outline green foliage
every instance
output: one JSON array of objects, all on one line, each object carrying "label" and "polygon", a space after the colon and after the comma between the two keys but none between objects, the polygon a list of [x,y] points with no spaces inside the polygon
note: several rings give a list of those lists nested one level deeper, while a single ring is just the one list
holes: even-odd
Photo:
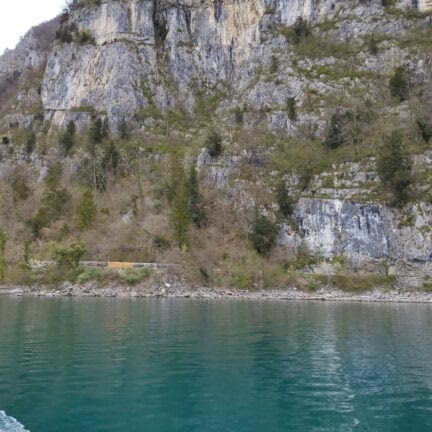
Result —
[{"label": "green foliage", "polygon": [[427,145],[432,137],[432,125],[427,122],[421,119],[417,119],[416,123],[418,128],[419,134],[423,141],[424,141]]},{"label": "green foliage", "polygon": [[121,156],[117,148],[114,143],[115,142],[110,141],[104,150],[101,161],[101,165],[102,171],[106,174],[116,175]]},{"label": "green foliage", "polygon": [[162,14],[158,13],[153,15],[153,21],[155,34],[155,38],[156,42],[160,44],[164,42],[168,34],[168,26],[167,22],[165,18]]},{"label": "green foliage", "polygon": [[210,156],[213,158],[217,158],[221,155],[223,151],[222,138],[219,133],[218,134],[215,130],[208,135],[208,136],[206,140],[206,147]]},{"label": "green foliage", "polygon": [[27,183],[26,178],[22,174],[19,168],[15,168],[12,172],[9,179],[13,194],[13,198],[15,203],[19,201],[24,201],[30,196],[31,190]]},{"label": "green foliage", "polygon": [[81,30],[78,35],[78,43],[81,45],[91,44],[95,44],[95,40],[89,29],[83,29],[85,30]]},{"label": "green foliage", "polygon": [[250,234],[250,238],[257,253],[262,256],[269,256],[269,255],[276,244],[277,238],[279,232],[279,228],[278,224],[267,217],[262,215],[256,217],[252,225],[251,233]]},{"label": "green foliage", "polygon": [[61,245],[55,242],[50,242],[51,258],[56,262],[58,267],[65,269],[73,269],[78,267],[80,261],[85,254],[86,253],[86,249],[84,244],[80,242],[74,242],[67,246]]},{"label": "green foliage", "polygon": [[188,231],[190,223],[190,218],[188,206],[188,199],[186,185],[184,179],[179,179],[179,183],[175,191],[174,199],[173,199],[171,211],[171,219],[174,231],[175,238],[180,249],[186,249],[189,247],[188,236]]},{"label": "green foliage", "polygon": [[288,97],[286,106],[288,118],[292,121],[298,120],[297,119],[297,105],[296,98],[294,97]]},{"label": "green foliage", "polygon": [[390,136],[386,137],[377,160],[377,171],[384,186],[388,190],[392,192],[393,198],[392,204],[398,206],[405,204],[408,200],[409,196],[409,188],[411,184],[411,161],[408,153],[403,144],[403,137],[401,131],[396,130]]},{"label": "green foliage", "polygon": [[45,190],[41,201],[42,205],[33,217],[27,222],[30,227],[34,237],[39,239],[42,229],[48,226],[53,222],[59,219],[64,213],[66,205],[70,201],[70,196],[66,189],[61,187],[61,167],[60,163],[54,163],[49,169],[45,181]]},{"label": "green foliage", "polygon": [[29,130],[26,138],[25,145],[25,151],[27,156],[29,157],[33,152],[35,148],[36,144],[36,135],[34,131],[33,130]]},{"label": "green foliage", "polygon": [[295,44],[299,44],[302,40],[308,37],[311,33],[311,29],[307,21],[303,17],[298,17],[295,22],[293,26],[281,30],[282,34],[285,36],[288,41]]},{"label": "green foliage", "polygon": [[77,27],[75,23],[73,23],[69,25],[65,23],[64,23],[56,33],[56,39],[60,41],[62,43],[72,43],[74,39],[74,36],[77,31]]},{"label": "green foliage", "polygon": [[236,272],[233,279],[233,283],[235,287],[236,288],[244,290],[249,288],[252,284],[253,280],[252,276],[243,271],[239,270],[241,271]]},{"label": "green foliage", "polygon": [[59,140],[59,144],[65,155],[68,155],[70,151],[74,145],[75,141],[76,126],[74,121],[70,121],[67,125],[66,129],[61,135]]},{"label": "green foliage", "polygon": [[89,136],[90,142],[94,145],[101,143],[105,136],[106,131],[104,131],[104,124],[101,119],[102,118],[94,116],[92,119],[89,131]]},{"label": "green foliage", "polygon": [[6,261],[5,256],[6,246],[8,239],[8,237],[6,233],[3,229],[0,229],[0,281],[4,281],[6,274]]},{"label": "green foliage", "polygon": [[186,188],[187,186],[188,210],[189,216],[191,220],[198,228],[202,228],[205,224],[206,220],[206,215],[205,210],[203,204],[203,198],[200,192],[199,188],[199,184],[197,172],[195,165],[196,164],[192,164],[190,170],[189,179],[188,177]]},{"label": "green foliage", "polygon": [[94,281],[98,281],[102,279],[104,274],[103,270],[99,268],[87,268],[77,276],[77,283],[81,285]]},{"label": "green foliage", "polygon": [[174,199],[176,193],[176,189],[179,184],[184,181],[185,177],[185,173],[182,159],[182,155],[178,152],[175,152],[170,155],[169,169],[168,174],[168,180],[165,190],[165,194],[167,199],[171,204]]},{"label": "green foliage", "polygon": [[125,269],[127,270],[123,270],[119,271],[120,280],[128,284],[129,285],[135,285],[142,282],[150,276],[150,270],[148,269]]},{"label": "green foliage", "polygon": [[330,284],[341,291],[354,293],[359,292],[367,292],[377,288],[386,289],[391,289],[395,282],[395,277],[391,276],[384,276],[376,274],[367,274],[359,275],[351,274],[347,275],[340,274],[332,276],[319,278],[320,286]]},{"label": "green foliage", "polygon": [[81,162],[78,172],[79,177],[83,184],[95,190],[102,191],[106,191],[110,179],[115,179],[121,159],[121,155],[113,141],[109,141],[103,145],[99,145],[91,143],[88,148],[90,156]]},{"label": "green foliage", "polygon": [[291,197],[287,187],[285,181],[281,181],[276,188],[276,199],[278,206],[280,214],[285,218],[289,217],[293,214],[294,208],[294,203]]},{"label": "green foliage", "polygon": [[75,210],[75,216],[77,228],[81,231],[84,231],[89,229],[93,226],[96,219],[97,212],[97,208],[95,203],[93,194],[91,190],[88,189],[84,191],[79,200]]},{"label": "green foliage", "polygon": [[126,140],[130,138],[129,126],[124,116],[123,118],[119,124],[118,125],[118,133],[120,137],[122,140]]},{"label": "green foliage", "polygon": [[391,95],[399,99],[400,102],[402,102],[409,99],[412,85],[410,76],[410,72],[408,67],[404,65],[397,67],[389,81],[389,87]]},{"label": "green foliage", "polygon": [[109,122],[108,117],[105,117],[102,123],[101,134],[102,140],[104,140],[109,137],[110,130],[109,127]]},{"label": "green foliage", "polygon": [[239,107],[237,107],[233,109],[234,118],[234,122],[238,125],[242,125],[244,122],[244,110]]},{"label": "green foliage", "polygon": [[338,112],[333,114],[327,127],[327,131],[326,136],[324,142],[325,147],[329,149],[335,149],[339,147],[345,143],[344,124],[351,119],[351,113],[340,113]]},{"label": "green foliage", "polygon": [[277,73],[279,69],[279,62],[277,57],[273,55],[271,58],[271,62],[269,71],[273,74]]}]

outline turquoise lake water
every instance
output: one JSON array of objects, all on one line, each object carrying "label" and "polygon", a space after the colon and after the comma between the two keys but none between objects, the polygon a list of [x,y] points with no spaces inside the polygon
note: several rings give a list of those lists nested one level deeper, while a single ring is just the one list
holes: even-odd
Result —
[{"label": "turquoise lake water", "polygon": [[427,305],[343,304],[289,302],[204,301],[186,300],[20,299],[0,298],[0,431],[60,432],[131,431],[161,432],[170,431],[200,432],[317,431],[432,431],[432,307]]}]

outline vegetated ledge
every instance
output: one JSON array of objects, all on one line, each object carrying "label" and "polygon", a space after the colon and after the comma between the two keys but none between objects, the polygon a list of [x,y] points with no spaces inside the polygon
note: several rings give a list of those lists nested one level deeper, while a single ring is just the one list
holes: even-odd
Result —
[{"label": "vegetated ledge", "polygon": [[153,281],[133,286],[115,283],[102,287],[92,282],[81,285],[75,285],[65,282],[54,288],[45,286],[12,286],[4,285],[0,286],[0,296],[20,297],[71,298],[117,298],[121,299],[134,298],[173,298],[212,300],[223,299],[246,300],[324,301],[331,302],[357,302],[370,303],[374,302],[403,303],[432,303],[432,292],[418,291],[408,291],[396,289],[386,291],[382,290],[375,290],[358,293],[347,292],[327,286],[323,286],[313,291],[302,291],[295,287],[289,287],[283,290],[279,289],[253,290],[214,288],[190,285],[180,280],[164,279],[157,281]]}]

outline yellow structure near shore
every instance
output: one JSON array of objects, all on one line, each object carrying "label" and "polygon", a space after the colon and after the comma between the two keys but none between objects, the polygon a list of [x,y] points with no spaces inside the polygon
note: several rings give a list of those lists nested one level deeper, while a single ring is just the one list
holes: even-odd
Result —
[{"label": "yellow structure near shore", "polygon": [[108,266],[107,267],[111,269],[129,269],[133,268],[133,263],[131,262],[108,262]]}]

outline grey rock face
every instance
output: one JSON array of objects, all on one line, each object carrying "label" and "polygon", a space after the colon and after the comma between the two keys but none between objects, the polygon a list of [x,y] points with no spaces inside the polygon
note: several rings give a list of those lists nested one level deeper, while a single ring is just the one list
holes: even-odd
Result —
[{"label": "grey rock face", "polygon": [[[27,128],[32,126],[35,118],[34,107],[42,106],[39,85],[32,77],[43,74],[50,47],[54,39],[59,23],[57,18],[33,28],[23,37],[14,50],[6,50],[0,58],[0,127],[5,129],[11,125],[15,127]],[[34,85],[29,85],[29,81],[34,82]]]},{"label": "grey rock face", "polygon": [[[121,1],[103,0],[100,6],[79,8],[70,15],[69,22],[75,23],[79,31],[91,31],[95,44],[57,44],[50,54],[43,84],[42,99],[46,113],[56,126],[64,124],[70,112],[75,113],[81,108],[91,106],[115,123],[125,117],[130,118],[144,109],[161,110],[181,106],[191,112],[196,105],[199,92],[214,94],[216,90],[224,94],[225,108],[247,104],[257,109],[270,106],[283,106],[289,96],[296,96],[301,104],[304,87],[314,88],[322,93],[327,91],[326,85],[300,76],[284,64],[291,54],[285,38],[278,33],[278,29],[292,25],[300,16],[312,23],[335,19],[342,20],[334,37],[342,40],[352,36],[374,32],[397,32],[405,27],[401,24],[375,22],[377,17],[383,14],[382,2],[378,0],[363,2],[348,0],[337,2],[326,0],[318,2],[310,0],[179,0],[175,2],[164,0],[127,0]],[[256,80],[257,71],[270,64],[272,55],[277,52],[282,66],[278,72],[279,83]],[[267,117],[270,129],[295,131],[283,111],[276,111]],[[351,17],[362,17],[361,25]],[[407,0],[398,3],[400,7],[406,6]],[[419,7],[428,7],[423,1]]]},{"label": "grey rock face", "polygon": [[394,260],[402,259],[421,262],[427,262],[432,261],[432,234],[430,228],[432,224],[432,206],[424,204],[418,204],[412,211],[409,225],[403,223],[399,212],[377,204],[369,204],[365,205],[345,200],[313,199],[302,198],[298,203],[295,209],[295,218],[301,235],[292,232],[289,228],[285,227],[281,237],[281,242],[290,247],[297,246],[301,241],[312,251],[325,258],[331,258],[342,255],[354,262],[365,262],[373,260],[389,259]]}]

